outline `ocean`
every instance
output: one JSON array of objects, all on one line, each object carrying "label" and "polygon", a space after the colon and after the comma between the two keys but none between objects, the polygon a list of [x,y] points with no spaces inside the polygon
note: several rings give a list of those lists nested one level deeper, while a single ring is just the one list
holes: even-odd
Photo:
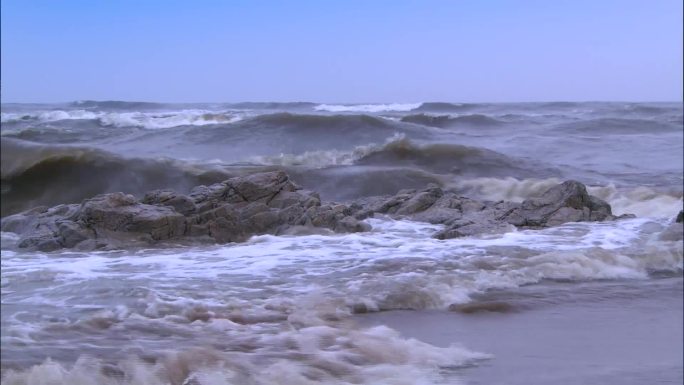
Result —
[{"label": "ocean", "polygon": [[347,104],[289,103],[172,104],[110,101],[81,101],[61,104],[1,104],[1,217],[37,207],[79,202],[98,194],[121,191],[140,198],[149,190],[170,188],[187,195],[191,188],[261,171],[284,170],[299,186],[319,193],[322,201],[346,202],[435,184],[478,200],[522,202],[567,179],[586,183],[589,193],[609,202],[615,215],[634,214],[633,218],[604,222],[576,222],[540,230],[520,230],[439,241],[431,236],[443,226],[380,215],[367,219],[372,231],[347,234],[257,235],[242,243],[182,245],[119,250],[35,252],[17,247],[17,234],[2,232],[1,357],[2,384],[167,384],[179,385],[266,384],[681,384],[683,380],[683,233],[674,220],[684,204],[684,127],[682,103],[627,103],[615,102]]}]

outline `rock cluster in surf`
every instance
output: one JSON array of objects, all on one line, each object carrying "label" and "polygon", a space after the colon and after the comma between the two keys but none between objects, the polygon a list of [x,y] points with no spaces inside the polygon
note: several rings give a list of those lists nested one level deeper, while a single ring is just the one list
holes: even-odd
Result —
[{"label": "rock cluster in surf", "polygon": [[584,185],[575,181],[568,181],[553,187],[540,196],[520,203],[479,201],[463,197],[434,185],[421,190],[403,190],[393,196],[364,198],[348,204],[322,203],[317,193],[300,189],[282,170],[232,178],[209,186],[197,186],[187,196],[171,190],[156,190],[148,193],[140,200],[122,193],[103,194],[76,204],[60,205],[52,208],[40,207],[3,218],[1,230],[20,234],[18,247],[48,251],[63,248],[74,248],[84,250],[147,246],[166,241],[240,242],[256,234],[297,234],[321,231],[358,232],[371,230],[362,220],[377,213],[446,225],[435,237],[441,239],[509,231],[514,226],[524,228],[544,228],[568,222],[614,220],[609,203],[588,194]]},{"label": "rock cluster in surf", "polygon": [[373,197],[357,201],[352,206],[355,216],[360,219],[379,213],[437,224],[443,224],[447,227],[435,234],[435,238],[444,239],[488,233],[499,233],[512,230],[513,226],[521,228],[542,228],[554,226],[569,222],[598,221],[617,219],[612,214],[610,205],[604,201],[588,194],[585,186],[579,182],[570,180],[554,186],[538,197],[527,199],[521,203],[481,201],[459,196],[455,192],[445,191],[434,184],[423,190],[404,190],[392,197]]},{"label": "rock cluster in surf", "polygon": [[154,244],[163,241],[182,239],[223,243],[243,241],[255,234],[278,234],[325,229],[337,232],[353,232],[370,230],[370,226],[353,218],[349,206],[334,204],[321,204],[318,194],[298,188],[283,171],[237,177],[209,186],[197,186],[188,196],[169,190],[159,190],[148,193],[142,200],[122,193],[103,194],[86,200],[81,204],[60,205],[52,208],[40,207],[2,219],[2,230],[21,234],[18,247],[48,251],[62,248],[93,249],[111,249]]}]

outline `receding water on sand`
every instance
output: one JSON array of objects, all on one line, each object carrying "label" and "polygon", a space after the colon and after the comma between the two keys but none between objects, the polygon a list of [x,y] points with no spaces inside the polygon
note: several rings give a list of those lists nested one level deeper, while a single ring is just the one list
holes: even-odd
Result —
[{"label": "receding water on sand", "polygon": [[[665,278],[645,285],[641,282],[620,282],[576,284],[560,289],[561,284],[542,285],[524,290],[516,295],[499,293],[501,303],[509,303],[508,307],[480,307],[479,311],[458,312],[430,311],[396,311],[357,316],[361,325],[388,325],[405,335],[438,346],[447,346],[454,341],[475,350],[491,353],[494,357],[468,368],[459,370],[458,375],[465,384],[477,385],[494,384],[510,385],[649,384],[681,384],[684,379],[682,366],[684,346],[682,331],[683,315],[682,278]],[[553,299],[564,294],[564,299]]]}]

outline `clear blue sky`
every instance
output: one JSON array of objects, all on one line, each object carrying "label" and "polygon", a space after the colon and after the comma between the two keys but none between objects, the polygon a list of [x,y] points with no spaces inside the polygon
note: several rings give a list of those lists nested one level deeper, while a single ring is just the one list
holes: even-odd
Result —
[{"label": "clear blue sky", "polygon": [[286,101],[352,102],[487,101],[550,101],[565,100],[682,101],[682,0],[596,0],[328,1],[283,1],[63,0],[1,0],[1,90],[3,102],[56,102],[87,99],[180,102]]}]

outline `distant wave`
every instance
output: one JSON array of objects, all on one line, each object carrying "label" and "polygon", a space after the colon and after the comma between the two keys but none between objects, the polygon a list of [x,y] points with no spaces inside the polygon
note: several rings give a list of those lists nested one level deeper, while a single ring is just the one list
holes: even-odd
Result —
[{"label": "distant wave", "polygon": [[453,117],[448,115],[438,115],[416,114],[414,115],[408,115],[401,118],[401,122],[406,122],[434,127],[446,127],[460,124],[474,126],[491,126],[504,124],[504,122],[488,116],[480,114],[476,114],[457,116]]},{"label": "distant wave", "polygon": [[479,104],[465,103],[457,103],[435,102],[427,102],[421,104],[411,111],[441,112],[460,112],[472,110],[473,109],[484,105]]},{"label": "distant wave", "polygon": [[311,108],[316,106],[316,103],[306,102],[240,102],[238,103],[232,103],[226,104],[226,108],[243,109],[254,109],[277,110],[283,110],[296,109]]},{"label": "distant wave", "polygon": [[4,112],[0,114],[0,122],[5,123],[10,123],[23,121],[26,122],[30,121],[39,122],[48,122],[64,120],[86,120],[97,119],[101,114],[94,112],[80,109],[78,110],[50,110],[40,111],[9,113]]},{"label": "distant wave", "polygon": [[352,151],[312,151],[299,154],[283,154],[275,156],[252,157],[252,162],[263,165],[296,166],[304,166],[314,168],[349,165],[363,166],[408,167],[435,173],[478,176],[497,176],[514,175],[520,177],[531,177],[536,175],[555,176],[561,174],[558,170],[521,159],[513,158],[487,149],[450,143],[434,144],[422,144],[407,138],[405,135],[397,134],[390,138],[384,144],[369,144],[355,147]]},{"label": "distant wave", "polygon": [[672,113],[677,113],[681,114],[684,109],[681,103],[629,103],[621,106],[621,108],[615,107],[614,108],[621,111],[626,112],[644,115],[654,115]]},{"label": "distant wave", "polygon": [[281,112],[250,117],[229,125],[217,125],[205,127],[191,127],[184,132],[183,140],[204,145],[221,143],[234,145],[239,142],[241,147],[234,150],[247,155],[265,155],[282,153],[289,154],[298,154],[306,151],[331,150],[349,150],[356,146],[380,142],[396,133],[409,134],[413,137],[426,137],[427,129],[399,122],[363,114],[336,115],[298,114]]},{"label": "distant wave", "polygon": [[560,171],[538,163],[511,157],[485,148],[473,147],[450,143],[440,143],[420,144],[406,138],[400,138],[389,142],[377,150],[370,153],[357,160],[354,164],[361,165],[410,166],[433,172],[465,176],[513,176],[525,178],[541,175],[548,177],[560,175]]},{"label": "distant wave", "polygon": [[91,109],[95,108],[99,109],[120,110],[144,110],[165,108],[165,104],[149,102],[140,102],[118,101],[103,101],[83,100],[81,101],[76,101],[71,103],[72,106],[80,108],[86,108]]},{"label": "distant wave", "polygon": [[91,120],[104,127],[136,127],[148,129],[159,129],[190,125],[205,125],[235,122],[241,119],[240,114],[229,112],[220,112],[204,110],[188,110],[161,112],[112,112],[80,110],[57,110],[39,111],[28,113],[2,113],[0,118],[2,123],[8,123],[11,132],[11,123],[48,123],[69,120]]},{"label": "distant wave", "polygon": [[[127,158],[94,148],[53,145],[40,145],[8,138],[1,138],[1,154],[2,216],[42,205],[51,206],[64,203],[76,203],[100,193],[120,191],[140,196],[153,189],[170,188],[186,193],[195,185],[215,183],[240,174],[267,170],[284,169],[302,187],[320,192],[323,199],[344,200],[373,195],[392,194],[404,188],[421,188],[430,183],[437,183],[478,199],[520,201],[539,194],[564,179],[560,171],[542,164],[508,156],[487,149],[453,144],[419,143],[398,134],[383,143],[358,146],[350,151],[312,151],[299,154],[253,157],[233,165],[209,162],[197,163],[166,158]],[[673,217],[682,207],[682,189],[661,191],[645,187],[617,187],[613,185],[589,187],[589,192],[611,203],[615,214],[633,213],[639,216]]]},{"label": "distant wave", "polygon": [[367,113],[384,112],[389,112],[393,111],[402,112],[410,111],[417,108],[422,104],[418,103],[408,104],[395,103],[390,104],[351,104],[335,105],[325,104],[317,105],[314,109],[318,111],[341,112],[363,112]]},{"label": "distant wave", "polygon": [[365,114],[344,114],[330,115],[283,112],[249,116],[245,113],[204,113],[193,111],[188,113],[165,116],[146,113],[121,113],[102,115],[99,119],[83,120],[64,120],[41,124],[8,123],[2,125],[2,136],[41,143],[84,144],[98,143],[103,147],[114,149],[124,146],[126,153],[146,154],[151,153],[173,157],[178,156],[201,159],[217,158],[231,163],[247,159],[251,156],[282,154],[301,154],[308,151],[350,150],[357,146],[382,142],[396,133],[406,134],[412,138],[428,139],[433,129]]},{"label": "distant wave", "polygon": [[484,149],[453,144],[420,144],[401,135],[395,135],[383,143],[358,146],[349,151],[321,150],[289,155],[253,156],[233,164],[205,162],[195,163],[166,158],[128,158],[95,148],[57,145],[41,145],[9,138],[2,138],[2,216],[36,206],[79,202],[83,199],[101,193],[119,191],[139,195],[153,189],[168,188],[185,191],[199,184],[211,184],[241,173],[272,169],[284,169],[305,187],[339,200],[368,195],[393,193],[402,188],[418,188],[430,183],[441,183],[445,176],[486,176],[495,177],[512,175],[523,179],[533,175],[558,176],[555,170]]},{"label": "distant wave", "polygon": [[277,113],[257,116],[250,119],[250,121],[269,125],[295,127],[304,129],[325,127],[331,129],[342,127],[352,127],[361,125],[365,126],[382,127],[387,127],[391,125],[391,122],[381,118],[373,116],[360,114],[354,115],[331,115],[295,114],[285,112],[281,113]]},{"label": "distant wave", "polygon": [[610,118],[600,118],[560,124],[555,127],[556,130],[567,132],[582,133],[623,134],[650,134],[658,132],[681,132],[682,128],[681,125],[666,123],[652,120],[640,119]]}]

